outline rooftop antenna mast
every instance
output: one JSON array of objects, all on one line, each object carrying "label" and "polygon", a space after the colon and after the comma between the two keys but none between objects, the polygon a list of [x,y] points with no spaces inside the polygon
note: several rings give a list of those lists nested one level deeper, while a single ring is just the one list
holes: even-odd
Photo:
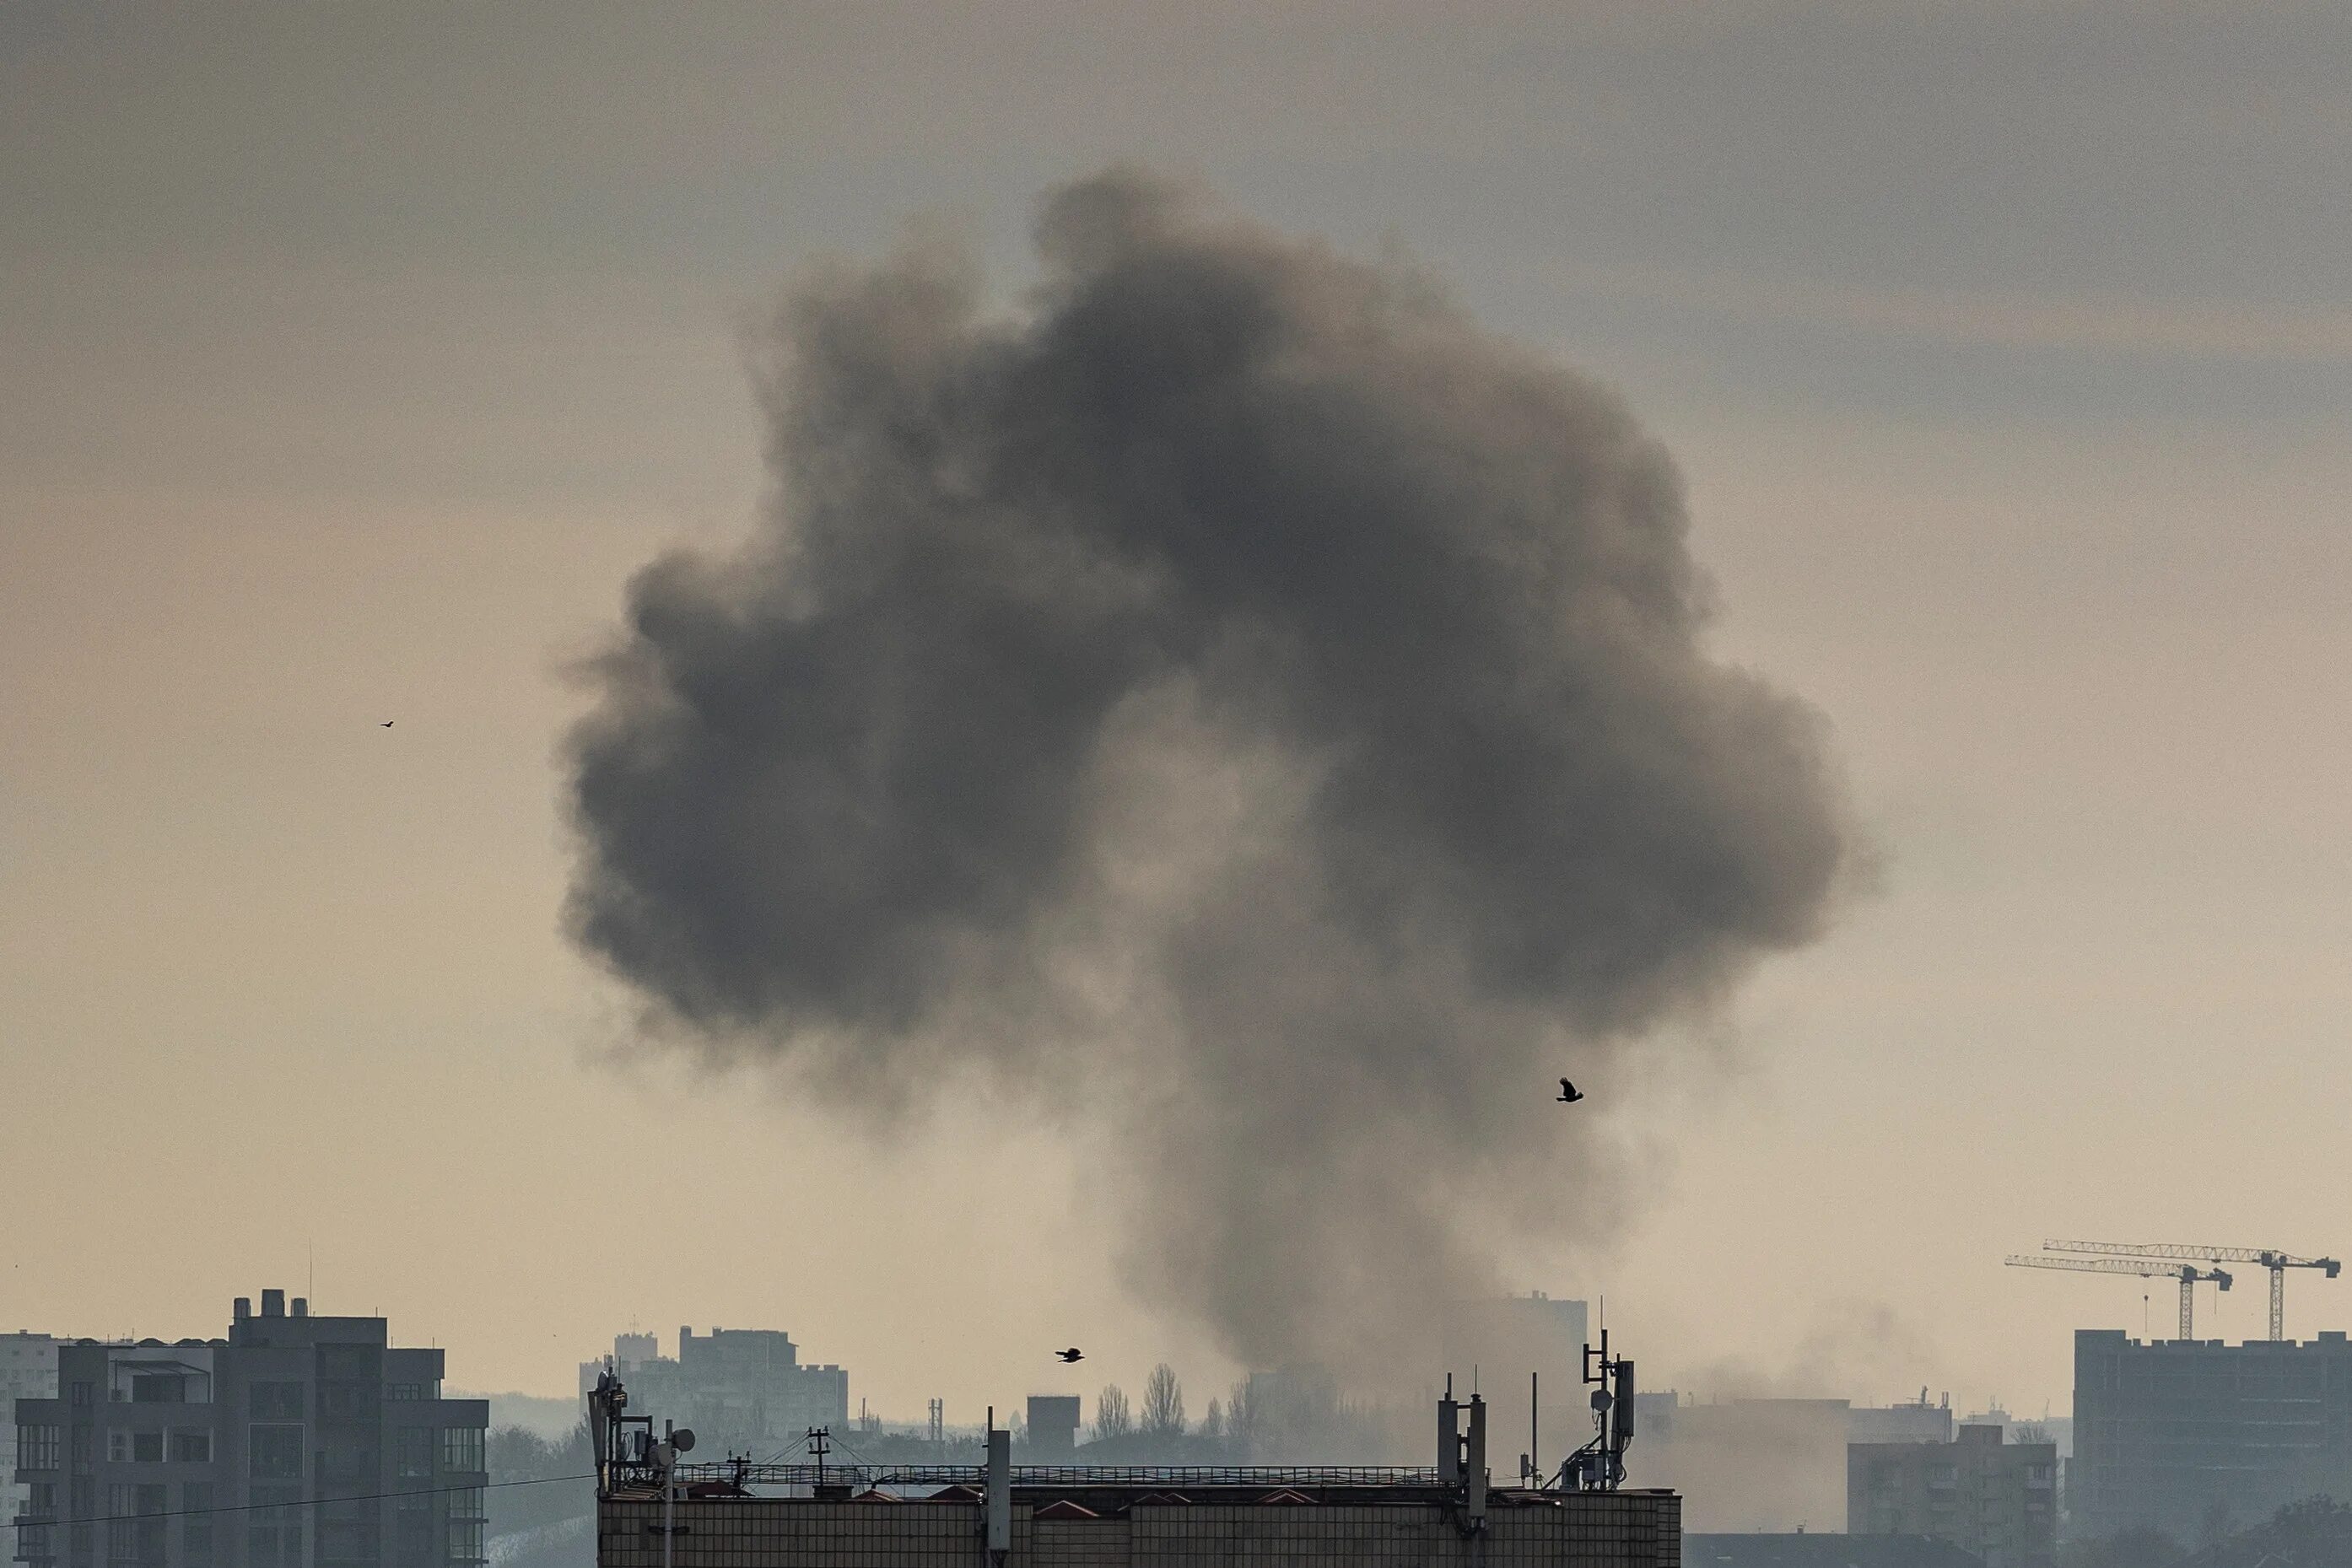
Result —
[{"label": "rooftop antenna mast", "polygon": [[1608,1330],[1601,1329],[1599,1347],[1585,1346],[1583,1383],[1597,1385],[1591,1396],[1596,1436],[1565,1459],[1559,1474],[1559,1485],[1564,1490],[1618,1490],[1626,1477],[1623,1457],[1634,1436],[1635,1386],[1633,1362],[1611,1354]]}]

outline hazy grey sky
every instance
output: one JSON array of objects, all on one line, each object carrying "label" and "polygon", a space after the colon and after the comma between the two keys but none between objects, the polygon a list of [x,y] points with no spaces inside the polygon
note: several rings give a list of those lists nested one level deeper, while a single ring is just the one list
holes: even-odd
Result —
[{"label": "hazy grey sky", "polygon": [[[811,256],[876,252],[920,213],[963,228],[1009,300],[1028,279],[1025,232],[1043,188],[1124,157],[1200,176],[1255,217],[1428,263],[1484,320],[1615,382],[1677,456],[1725,608],[1715,643],[1823,709],[1885,862],[1880,889],[1813,950],[1769,964],[1731,1019],[1721,1072],[1609,1085],[1611,1113],[1657,1155],[1653,1196],[1612,1253],[1520,1260],[1517,1285],[1608,1297],[1654,1382],[1797,1368],[1816,1326],[1884,1301],[1910,1339],[1858,1354],[1842,1391],[1881,1397],[1922,1383],[2064,1407],[2072,1325],[2141,1322],[2135,1283],[2002,1271],[1998,1258],[2049,1234],[2352,1248],[2333,1151],[2352,1080],[2352,804],[2347,806],[2352,362],[2352,15],[2341,7],[2130,5],[1547,6],[106,8],[0,8],[0,1136],[13,1206],[0,1324],[89,1333],[213,1333],[232,1295],[317,1274],[322,1307],[389,1312],[402,1338],[449,1344],[457,1382],[563,1392],[573,1363],[625,1322],[784,1325],[894,1415],[941,1393],[960,1416],[1050,1384],[1031,1351],[1075,1340],[1130,1384],[1164,1353],[1204,1384],[1223,1375],[1201,1346],[1120,1301],[1080,1173],[1118,1153],[970,1104],[880,1152],[743,1084],[608,1064],[627,1010],[556,935],[567,865],[553,746],[583,699],[562,671],[614,622],[626,575],[665,544],[740,535],[764,485],[740,334]],[[2291,1332],[2352,1320],[2351,1286],[2294,1279]],[[2263,1292],[2249,1280],[2209,1322],[2259,1334]]]}]

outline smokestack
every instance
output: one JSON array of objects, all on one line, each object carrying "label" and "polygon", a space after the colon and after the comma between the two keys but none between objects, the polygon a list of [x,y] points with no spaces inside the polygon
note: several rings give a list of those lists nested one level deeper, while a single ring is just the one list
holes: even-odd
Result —
[{"label": "smokestack", "polygon": [[[1606,1086],[1646,1033],[1715,1008],[1760,956],[1808,942],[1824,921],[1844,858],[1844,816],[1815,714],[1705,648],[1710,602],[1673,463],[1611,392],[1475,324],[1424,272],[1360,263],[1221,212],[1183,187],[1120,170],[1052,193],[1035,226],[1043,275],[1024,315],[991,315],[971,268],[934,246],[819,274],[780,311],[766,388],[774,509],[739,555],[670,553],[640,571],[567,752],[579,857],[566,910],[571,937],[647,1004],[647,1041],[773,1063],[813,1101],[878,1123],[963,1073],[1108,1122],[1118,1265],[1144,1300],[1202,1322],[1233,1358],[1259,1369],[1309,1362],[1410,1380],[1447,1299],[1497,1289],[1492,1218],[1553,1245],[1617,1223],[1636,1186],[1589,1106],[1569,1113],[1534,1088],[1564,1074]],[[1512,1173],[1539,1166],[1579,1204],[1529,1204]]]},{"label": "smokestack", "polygon": [[281,1290],[265,1289],[262,1294],[261,1315],[265,1318],[277,1318],[285,1316],[285,1292]]}]

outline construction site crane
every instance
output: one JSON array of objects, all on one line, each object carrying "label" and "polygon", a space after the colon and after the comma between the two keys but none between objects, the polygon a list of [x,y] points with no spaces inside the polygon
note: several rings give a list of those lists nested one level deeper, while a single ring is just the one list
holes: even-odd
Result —
[{"label": "construction site crane", "polygon": [[2327,1280],[2337,1278],[2342,1265],[2334,1259],[2297,1257],[2278,1249],[2203,1246],[2189,1244],[2133,1244],[2049,1239],[2043,1242],[2045,1251],[2167,1260],[2201,1260],[2211,1263],[2234,1262],[2260,1264],[2269,1271],[2270,1288],[2269,1339],[2276,1343],[2284,1338],[2284,1275],[2287,1268],[2314,1268],[2323,1270]]},{"label": "construction site crane", "polygon": [[2193,1289],[2196,1284],[2209,1281],[2226,1291],[2232,1284],[2231,1275],[2220,1270],[2201,1270],[2191,1265],[2134,1258],[2082,1258],[2037,1255],[2010,1255],[2005,1260],[2007,1266],[2156,1278],[2175,1278],[2179,1284],[2179,1337],[2183,1341],[2193,1340]]}]

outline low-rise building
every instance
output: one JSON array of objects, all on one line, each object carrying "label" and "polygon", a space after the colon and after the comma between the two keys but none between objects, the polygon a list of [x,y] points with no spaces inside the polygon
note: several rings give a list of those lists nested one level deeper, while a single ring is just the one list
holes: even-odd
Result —
[{"label": "low-rise building", "polygon": [[1685,1521],[1694,1532],[1836,1532],[1845,1521],[1849,1402],[1843,1399],[1743,1399],[1721,1403],[1690,1404],[1637,1396],[1636,1437],[1626,1457],[1629,1484],[1671,1489],[1684,1496]]},{"label": "low-rise building", "polygon": [[[790,1333],[781,1331],[714,1328],[703,1335],[681,1326],[676,1357],[661,1357],[656,1335],[636,1333],[616,1335],[612,1367],[626,1383],[638,1407],[694,1429],[705,1451],[748,1452],[760,1458],[801,1440],[811,1427],[846,1428],[848,1422],[848,1374],[837,1364],[803,1364]],[[602,1360],[580,1364],[581,1391],[584,1397],[608,1365]]]},{"label": "low-rise building", "polygon": [[1623,1435],[1604,1429],[1595,1463],[1573,1472],[1589,1490],[1494,1487],[1484,1399],[1438,1401],[1436,1467],[1013,1465],[1013,1434],[989,1424],[982,1464],[883,1464],[817,1455],[781,1463],[689,1461],[654,1416],[638,1413],[633,1392],[609,1378],[592,1393],[590,1429],[598,1468],[598,1568],[1186,1568],[1247,1563],[1267,1568],[1392,1564],[1406,1568],[1680,1568],[1680,1500],[1670,1492],[1610,1489]]},{"label": "low-rise building", "polygon": [[1686,1534],[1682,1568],[1985,1568],[1980,1559],[1956,1545],[1919,1536],[1864,1536],[1820,1532],[1760,1533]]},{"label": "low-rise building", "polygon": [[2056,1453],[2052,1443],[2003,1443],[2000,1427],[1963,1425],[1951,1443],[1854,1443],[1848,1448],[1847,1530],[1850,1534],[1924,1536],[1958,1546],[1979,1557],[1988,1568],[2046,1568],[2054,1556],[2056,1524]]}]

